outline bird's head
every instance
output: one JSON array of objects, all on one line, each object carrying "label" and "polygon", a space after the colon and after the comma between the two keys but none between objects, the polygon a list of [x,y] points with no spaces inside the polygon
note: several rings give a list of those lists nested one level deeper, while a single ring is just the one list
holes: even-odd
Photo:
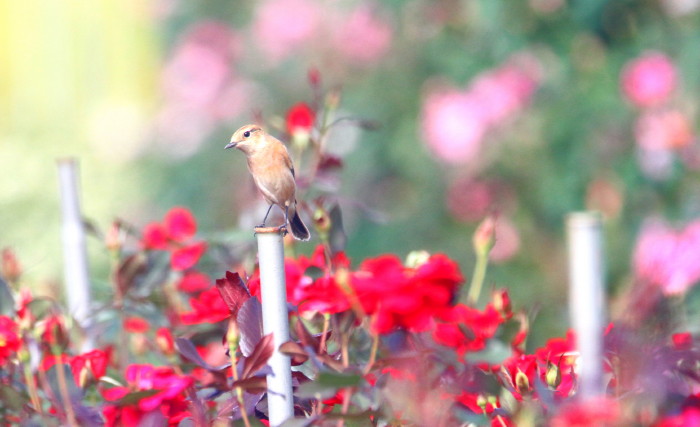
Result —
[{"label": "bird's head", "polygon": [[258,125],[252,124],[241,126],[237,131],[235,131],[231,138],[229,143],[225,147],[225,149],[232,148],[237,148],[245,153],[249,153],[261,140],[265,134],[262,128]]}]

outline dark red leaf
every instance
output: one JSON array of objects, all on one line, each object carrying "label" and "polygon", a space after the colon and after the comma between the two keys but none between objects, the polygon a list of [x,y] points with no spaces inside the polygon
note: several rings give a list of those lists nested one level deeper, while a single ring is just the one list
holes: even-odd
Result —
[{"label": "dark red leaf", "polygon": [[281,353],[287,355],[291,357],[291,362],[293,366],[297,366],[304,363],[309,357],[308,353],[297,343],[293,341],[289,341],[282,344],[279,349]]},{"label": "dark red leaf", "polygon": [[253,351],[256,345],[263,336],[262,311],[262,306],[257,298],[249,298],[242,306],[239,311],[237,316],[237,320],[240,333],[240,339],[239,344],[243,356],[248,357]]},{"label": "dark red leaf", "polygon": [[[220,406],[217,414],[217,418],[222,421],[229,422],[232,420],[236,420],[241,418],[241,411],[237,399],[233,398],[227,400]],[[243,394],[244,406],[247,414],[251,414],[264,395],[264,393],[260,393],[254,394],[249,392]]]},{"label": "dark red leaf", "polygon": [[266,391],[267,387],[266,376],[252,376],[252,377],[240,380],[233,382],[232,387],[239,387],[249,393],[261,393]]},{"label": "dark red leaf", "polygon": [[141,252],[136,253],[124,259],[116,271],[114,279],[121,295],[125,295],[135,282],[136,278],[147,270],[147,258],[145,254]]},{"label": "dark red leaf", "polygon": [[301,319],[295,323],[294,328],[297,334],[297,336],[301,343],[303,347],[310,347],[314,349],[318,349],[319,343],[317,339],[307,330]]},{"label": "dark red leaf", "polygon": [[342,159],[338,157],[328,154],[324,154],[321,158],[318,167],[319,171],[325,171],[329,169],[333,169],[342,167],[343,163]]},{"label": "dark red leaf", "polygon": [[204,361],[197,351],[195,346],[190,340],[183,338],[177,338],[175,341],[175,346],[178,352],[186,359],[200,367],[208,371],[215,372],[220,371],[229,367],[230,363],[225,364],[217,367],[211,365]]},{"label": "dark red leaf", "polygon": [[218,279],[216,281],[216,286],[223,299],[231,312],[232,316],[237,317],[238,312],[242,305],[250,298],[250,294],[246,286],[238,273],[227,271],[224,278]]},{"label": "dark red leaf", "polygon": [[264,336],[258,343],[250,356],[245,359],[243,370],[240,377],[242,379],[248,378],[266,365],[268,360],[272,355],[274,351],[273,334],[271,333]]}]

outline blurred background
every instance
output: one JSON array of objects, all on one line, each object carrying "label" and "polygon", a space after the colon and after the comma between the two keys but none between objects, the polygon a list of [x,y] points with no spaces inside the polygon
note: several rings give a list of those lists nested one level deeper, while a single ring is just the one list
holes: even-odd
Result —
[{"label": "blurred background", "polygon": [[[413,250],[442,251],[458,261],[469,278],[475,260],[470,237],[481,220],[490,213],[498,213],[497,239],[486,283],[510,289],[515,304],[540,314],[534,319],[542,338],[565,330],[566,272],[564,219],[568,211],[598,209],[605,215],[608,277],[611,295],[621,294],[645,261],[640,235],[647,230],[658,233],[645,242],[653,248],[661,238],[672,247],[661,255],[669,257],[678,246],[700,253],[700,238],[687,235],[685,226],[700,215],[700,148],[696,134],[700,61],[700,0],[410,0],[358,1],[274,0],[252,1],[182,0],[4,1],[0,3],[0,247],[14,247],[32,284],[49,291],[61,281],[60,220],[56,159],[75,155],[80,161],[84,215],[104,228],[117,216],[139,227],[159,219],[175,204],[190,208],[198,219],[200,235],[253,241],[251,229],[264,211],[247,172],[243,154],[222,150],[234,130],[245,123],[262,120],[274,135],[288,141],[283,120],[292,105],[313,101],[313,81],[325,91],[338,91],[341,99],[334,117],[353,117],[378,123],[376,130],[338,124],[328,136],[327,148],[344,162],[339,182],[328,191],[339,201],[348,238],[346,251],[356,264],[368,257],[391,252],[403,257]],[[98,242],[90,241],[91,265],[96,282],[108,280],[108,258]],[[700,272],[692,271],[678,281],[695,283]],[[298,246],[299,252],[311,252],[314,243]]]}]

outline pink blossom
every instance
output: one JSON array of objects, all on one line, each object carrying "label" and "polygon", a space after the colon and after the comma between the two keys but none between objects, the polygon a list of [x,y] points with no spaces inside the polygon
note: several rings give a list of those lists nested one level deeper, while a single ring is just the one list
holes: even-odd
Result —
[{"label": "pink blossom", "polygon": [[676,86],[677,80],[677,70],[671,59],[662,52],[650,51],[631,61],[624,67],[621,77],[621,86],[623,93],[632,104],[638,107],[648,107],[660,104],[666,101]]},{"label": "pink blossom", "polygon": [[477,157],[486,134],[502,124],[502,122],[523,110],[531,99],[539,85],[540,73],[540,63],[534,56],[522,53],[511,56],[503,65],[484,72],[477,76],[465,90],[453,88],[440,88],[429,90],[423,102],[422,119],[423,136],[428,146],[439,159],[451,163],[468,163],[474,161]]},{"label": "pink blossom", "polygon": [[469,179],[459,179],[452,182],[447,191],[447,198],[446,202],[449,212],[455,219],[466,222],[475,222],[484,218],[494,206],[495,200],[495,186],[488,182]]},{"label": "pink blossom", "polygon": [[322,11],[317,3],[309,0],[265,0],[258,8],[255,15],[252,29],[255,40],[265,57],[272,63],[276,63],[285,59],[315,37],[321,21]]},{"label": "pink blossom", "polygon": [[425,139],[429,147],[440,160],[451,163],[466,163],[474,161],[478,155],[487,128],[481,117],[481,110],[476,98],[467,93],[461,92],[455,89],[448,89],[427,94],[423,104],[422,124]]},{"label": "pink blossom", "polygon": [[663,110],[661,111],[653,110],[642,113],[638,118],[635,127],[635,136],[637,144],[642,148],[648,150],[659,150],[680,148],[689,145],[693,138],[692,127],[689,119],[682,112],[675,110]]},{"label": "pink blossom", "polygon": [[503,216],[499,216],[496,221],[495,228],[495,243],[489,254],[489,258],[495,263],[505,262],[517,254],[520,248],[520,235],[518,230],[514,223],[509,219]]},{"label": "pink blossom", "polygon": [[222,24],[208,21],[197,24],[187,34],[184,39],[176,48],[171,58],[166,65],[163,74],[163,83],[166,97],[170,100],[176,100],[198,108],[208,106],[216,97],[222,89],[230,73],[230,65],[234,51],[234,34],[229,28]]},{"label": "pink blossom", "polygon": [[634,254],[634,267],[637,277],[660,286],[662,291],[668,295],[684,293],[688,288],[700,279],[700,265],[697,261],[700,256],[700,219],[688,224],[683,230],[677,231],[660,222],[655,222],[645,225],[637,242]]},{"label": "pink blossom", "polygon": [[485,122],[489,125],[496,125],[522,109],[529,101],[537,88],[537,83],[534,77],[526,70],[511,61],[500,68],[483,73],[474,80],[470,88],[471,93],[478,98],[483,110],[482,112]]},{"label": "pink blossom", "polygon": [[343,18],[343,22],[335,36],[335,48],[350,60],[362,63],[370,63],[378,60],[389,50],[392,40],[392,26],[375,12],[375,8],[365,5],[361,5],[348,16]]}]

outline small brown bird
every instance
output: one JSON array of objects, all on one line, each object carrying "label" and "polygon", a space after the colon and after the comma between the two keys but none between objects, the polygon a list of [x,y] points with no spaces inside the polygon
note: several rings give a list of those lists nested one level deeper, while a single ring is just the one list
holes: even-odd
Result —
[{"label": "small brown bird", "polygon": [[[285,225],[289,224],[292,234],[296,239],[305,241],[310,239],[310,233],[298,214],[295,195],[296,191],[295,174],[291,158],[285,145],[279,140],[265,132],[259,125],[250,124],[241,127],[233,134],[230,141],[224,148],[236,148],[242,151],[246,156],[249,169],[259,190],[270,205],[260,227],[264,227],[272,206],[277,205],[284,210],[285,218]],[[292,209],[290,221],[290,208]]]}]

